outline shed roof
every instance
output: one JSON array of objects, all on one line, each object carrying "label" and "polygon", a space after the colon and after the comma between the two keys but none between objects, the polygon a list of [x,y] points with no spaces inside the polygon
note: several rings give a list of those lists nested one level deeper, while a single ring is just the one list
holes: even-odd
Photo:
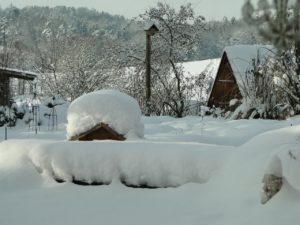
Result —
[{"label": "shed roof", "polygon": [[182,64],[184,71],[185,76],[194,75],[198,75],[206,71],[214,78],[215,78],[218,68],[218,66],[220,62],[220,58],[215,58],[217,59],[209,59],[197,61],[193,61],[187,62],[182,63]]},{"label": "shed roof", "polygon": [[277,50],[273,47],[275,46],[267,45],[234,45],[236,46],[231,46],[225,47],[225,48],[223,52],[223,58],[225,54],[226,55],[231,66],[233,74],[235,78],[241,92],[243,91],[241,89],[245,88],[244,85],[246,83],[247,75],[247,71],[251,70],[253,67],[253,61],[254,59],[256,63],[260,62],[262,63],[269,58],[275,56]]},{"label": "shed roof", "polygon": [[[198,76],[205,72],[209,77],[208,82],[206,85],[209,90],[212,86],[217,74],[218,69],[220,62],[221,58],[216,58],[214,59],[210,59],[195,61],[191,61],[179,63],[175,64],[178,66],[181,66],[183,71],[183,77],[186,78],[190,78]],[[125,70],[124,74],[123,74],[125,78],[129,78],[132,75],[137,73],[141,75],[137,69],[136,67],[127,67],[123,69]],[[197,90],[197,87],[195,87],[195,93],[199,91],[203,92],[202,97],[206,100],[208,100],[209,94],[205,93],[207,91],[202,88],[200,88],[201,90]],[[191,100],[198,100],[198,94],[194,94],[196,95],[195,96],[191,96]],[[171,72],[171,67],[170,70]]]},{"label": "shed roof", "polygon": [[84,140],[82,141],[89,140],[100,140],[109,139],[122,141],[125,140],[125,137],[114,130],[107,124],[103,123],[99,123],[90,129],[80,134],[69,137],[69,140],[73,141],[76,140]]},{"label": "shed roof", "polygon": [[184,77],[197,76],[205,72],[207,76],[209,76],[205,85],[206,87],[205,89],[201,88],[200,87],[198,91],[197,89],[197,85],[195,88],[196,92],[195,91],[195,96],[191,96],[191,100],[199,100],[198,97],[199,92],[201,92],[201,97],[202,95],[203,100],[207,101],[209,97],[212,86],[214,81],[216,77],[220,62],[221,58],[217,58],[213,59],[209,59],[197,61],[185,62],[181,64],[183,68],[184,76]]},{"label": "shed roof", "polygon": [[10,77],[13,78],[15,78],[27,80],[34,80],[36,78],[37,74],[32,72],[20,70],[17,69],[7,68],[0,67],[0,72],[1,74],[4,73]]}]

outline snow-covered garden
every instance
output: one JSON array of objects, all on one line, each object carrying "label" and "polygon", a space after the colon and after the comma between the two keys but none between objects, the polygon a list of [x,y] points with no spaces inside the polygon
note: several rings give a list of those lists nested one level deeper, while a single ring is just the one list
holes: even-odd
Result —
[{"label": "snow-covered garden", "polygon": [[[19,120],[17,127],[8,129],[8,140],[0,142],[0,224],[7,225],[65,225],[98,224],[117,225],[122,224],[135,225],[163,225],[222,224],[226,225],[255,224],[298,224],[300,212],[300,153],[299,149],[300,135],[300,117],[294,117],[284,121],[262,120],[225,120],[221,118],[191,116],[179,119],[168,117],[142,117],[141,121],[144,125],[144,136],[129,135],[125,141],[67,141],[67,114],[68,104],[56,106],[59,122],[57,131],[48,130],[47,123],[43,123],[37,135]],[[263,179],[268,173],[282,178],[282,187],[271,199],[264,204]],[[110,107],[115,108],[120,106],[109,106],[110,100],[101,102],[105,110]],[[70,107],[68,116],[77,111]],[[116,127],[124,125],[128,121],[124,121]],[[83,104],[88,107],[87,100]],[[3,126],[0,134],[4,134]]]},{"label": "snow-covered garden", "polygon": [[[193,3],[184,3],[178,10],[166,2],[160,2],[131,20],[90,9],[59,6],[54,8],[33,6],[20,9],[12,6],[2,9],[0,5],[0,225],[233,225],[298,225],[300,220],[300,18],[300,1],[276,0],[258,2],[257,7],[247,0],[242,7],[243,19],[225,18],[221,21],[206,21],[204,17],[195,13]],[[150,21],[155,30],[141,28]]]}]

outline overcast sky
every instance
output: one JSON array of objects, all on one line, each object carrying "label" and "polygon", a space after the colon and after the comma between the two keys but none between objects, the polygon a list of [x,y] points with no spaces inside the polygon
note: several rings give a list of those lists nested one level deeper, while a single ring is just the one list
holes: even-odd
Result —
[{"label": "overcast sky", "polygon": [[[51,6],[62,5],[78,7],[82,7],[94,8],[100,11],[108,12],[112,14],[116,14],[123,15],[128,18],[134,17],[143,12],[151,6],[155,6],[158,0],[1,0],[0,5],[3,8],[8,6],[11,4],[18,7],[22,7],[31,5],[44,6]],[[245,0],[162,0],[165,2],[176,7],[187,2],[191,2],[197,14],[202,15],[208,20],[213,19],[221,20],[225,16],[230,17],[240,17],[241,8]]]}]

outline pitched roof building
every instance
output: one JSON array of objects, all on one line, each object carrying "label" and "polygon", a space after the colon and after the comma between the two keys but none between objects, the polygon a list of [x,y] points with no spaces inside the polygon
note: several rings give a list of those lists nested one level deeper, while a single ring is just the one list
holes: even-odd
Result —
[{"label": "pitched roof building", "polygon": [[226,110],[229,109],[229,104],[232,99],[242,99],[247,92],[247,85],[249,72],[253,67],[253,62],[257,63],[262,62],[268,58],[274,56],[275,52],[273,46],[263,45],[238,45],[234,46],[230,46],[225,48],[223,52],[221,60],[217,73],[208,101],[208,106],[213,108],[213,106],[222,108]]},{"label": "pitched roof building", "polygon": [[9,100],[11,96],[10,97],[11,94],[10,79],[15,78],[19,80],[23,80],[32,81],[36,78],[37,74],[31,72],[14,69],[8,68],[4,68],[0,67],[0,106],[3,105],[8,105]]}]

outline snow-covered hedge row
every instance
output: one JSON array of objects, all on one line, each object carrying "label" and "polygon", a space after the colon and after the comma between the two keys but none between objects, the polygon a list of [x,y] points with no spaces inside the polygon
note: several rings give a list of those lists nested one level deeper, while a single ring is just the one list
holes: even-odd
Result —
[{"label": "snow-covered hedge row", "polygon": [[[1,150],[6,147],[7,151],[1,151],[1,158],[8,158],[18,164],[25,166],[26,168],[16,170],[14,175],[13,169],[4,169],[10,172],[5,179],[12,179],[25,171],[31,171],[31,174],[38,174],[38,171],[43,176],[71,182],[75,180],[87,183],[101,183],[108,184],[115,180],[119,180],[130,186],[169,187],[176,187],[190,182],[201,183],[206,182],[218,168],[220,168],[229,151],[220,150],[215,146],[208,146],[202,151],[197,144],[163,143],[127,142],[98,141],[90,142],[50,142],[39,141],[32,145],[27,145],[27,141],[22,141],[15,143],[11,140],[0,145]],[[5,175],[1,172],[0,175],[0,182]]]}]

